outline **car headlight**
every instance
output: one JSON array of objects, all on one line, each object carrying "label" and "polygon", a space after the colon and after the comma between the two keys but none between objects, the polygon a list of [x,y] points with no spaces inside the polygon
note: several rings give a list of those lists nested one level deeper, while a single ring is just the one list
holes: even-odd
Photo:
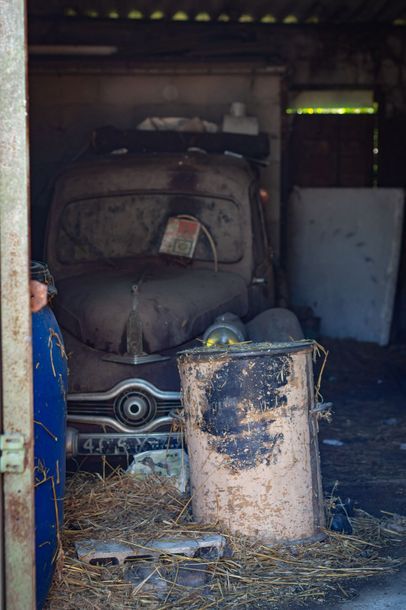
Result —
[{"label": "car headlight", "polygon": [[205,346],[211,347],[217,345],[232,345],[240,342],[238,338],[234,332],[227,328],[218,328],[213,330],[205,340]]},{"label": "car headlight", "polygon": [[206,330],[203,336],[204,344],[209,347],[231,345],[245,341],[246,337],[246,332],[244,323],[235,314],[227,313],[216,318],[215,322]]}]

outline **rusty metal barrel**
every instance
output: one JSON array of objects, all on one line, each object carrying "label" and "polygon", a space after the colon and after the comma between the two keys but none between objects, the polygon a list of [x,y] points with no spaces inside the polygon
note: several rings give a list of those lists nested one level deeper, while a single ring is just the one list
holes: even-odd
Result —
[{"label": "rusty metal barrel", "polygon": [[227,348],[201,347],[183,352],[178,357],[186,424],[185,431],[190,463],[193,514],[196,520],[205,523],[216,523],[234,534],[240,534],[268,543],[299,542],[312,541],[322,537],[321,531],[325,524],[317,434],[318,428],[314,405],[314,388],[312,364],[313,343],[308,341],[285,343],[258,343],[234,345]]}]

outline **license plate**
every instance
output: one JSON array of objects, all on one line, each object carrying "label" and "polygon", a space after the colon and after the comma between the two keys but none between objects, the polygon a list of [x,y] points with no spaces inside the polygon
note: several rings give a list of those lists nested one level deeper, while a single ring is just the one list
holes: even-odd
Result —
[{"label": "license plate", "polygon": [[119,456],[134,455],[146,451],[173,449],[181,449],[184,445],[182,433],[152,433],[150,434],[134,434],[130,435],[122,434],[79,434],[77,442],[77,455],[108,455]]}]

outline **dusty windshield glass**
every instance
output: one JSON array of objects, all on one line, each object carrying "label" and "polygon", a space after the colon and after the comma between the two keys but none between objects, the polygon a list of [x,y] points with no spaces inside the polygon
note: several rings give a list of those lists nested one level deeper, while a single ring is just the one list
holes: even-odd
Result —
[{"label": "dusty windshield glass", "polygon": [[[182,214],[192,215],[198,218],[210,231],[217,249],[219,262],[228,263],[237,262],[242,256],[242,237],[239,207],[232,200],[219,198],[178,195],[164,193],[160,194],[131,193],[111,196],[90,198],[70,203],[65,207],[60,220],[57,243],[57,256],[62,263],[76,263],[157,255],[167,222],[170,217]],[[212,252],[205,236],[201,234],[196,248],[194,259],[212,261]]]}]

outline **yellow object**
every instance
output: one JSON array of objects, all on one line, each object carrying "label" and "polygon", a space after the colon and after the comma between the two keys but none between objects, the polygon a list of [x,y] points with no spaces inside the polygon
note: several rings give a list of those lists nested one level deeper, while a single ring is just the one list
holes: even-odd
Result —
[{"label": "yellow object", "polygon": [[150,19],[153,20],[159,20],[163,19],[165,15],[164,14],[162,11],[157,10],[152,13],[151,12]]},{"label": "yellow object", "polygon": [[172,16],[172,20],[175,21],[188,21],[189,17],[187,13],[183,11],[178,11]]},{"label": "yellow object", "polygon": [[206,340],[205,346],[212,347],[218,345],[233,345],[239,343],[237,336],[230,330],[225,328],[218,328],[212,332]]},{"label": "yellow object", "polygon": [[260,21],[262,22],[260,23],[274,23],[276,22],[276,18],[271,14],[267,14],[263,16]]},{"label": "yellow object", "polygon": [[210,15],[206,12],[199,12],[195,17],[195,21],[206,22],[210,21],[211,20]]},{"label": "yellow object", "polygon": [[294,24],[298,23],[298,18],[294,15],[288,15],[283,19],[283,23],[288,24]]},{"label": "yellow object", "polygon": [[140,20],[144,18],[144,16],[142,12],[138,10],[131,10],[128,14],[128,18],[131,19]]},{"label": "yellow object", "polygon": [[254,18],[252,15],[248,14],[242,14],[239,19],[239,22],[244,23],[250,23],[254,22]]}]

